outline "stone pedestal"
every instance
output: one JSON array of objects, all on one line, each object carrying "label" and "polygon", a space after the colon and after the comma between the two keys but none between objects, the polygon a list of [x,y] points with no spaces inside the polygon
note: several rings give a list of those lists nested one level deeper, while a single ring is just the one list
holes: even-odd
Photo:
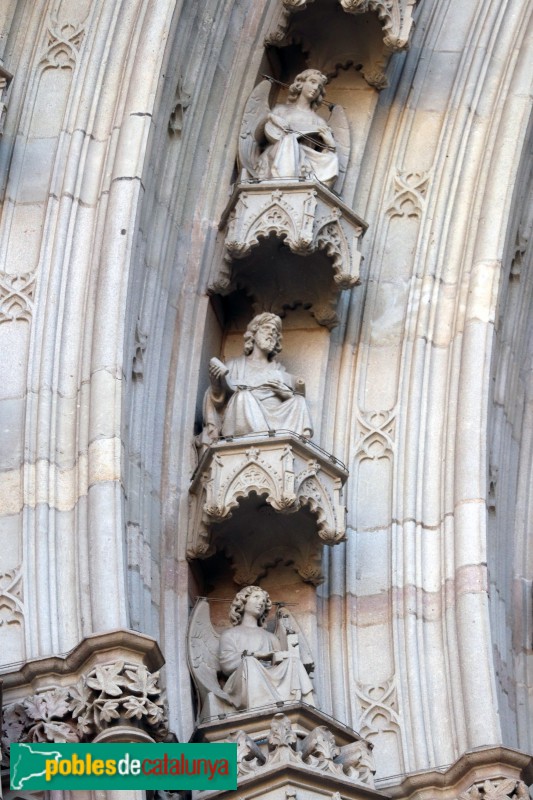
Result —
[{"label": "stone pedestal", "polygon": [[[229,520],[233,514],[232,524],[218,530],[219,535],[234,527],[243,530],[243,524],[234,525],[239,510],[244,513],[266,505],[283,515],[293,514],[291,528],[297,539],[299,526],[307,532],[314,530],[320,543],[335,545],[345,538],[345,510],[342,497],[342,489],[348,474],[342,462],[304,438],[287,431],[279,431],[268,435],[250,435],[221,440],[206,450],[194,475],[190,489],[192,500],[192,523],[189,534],[187,555],[191,559],[208,557],[214,552],[212,526]],[[272,515],[269,529],[272,535],[277,526]]]},{"label": "stone pedestal", "polygon": [[[202,742],[232,741],[238,743],[238,791],[222,793],[224,797],[233,798],[245,793],[247,797],[267,797],[277,800],[300,797],[310,800],[322,798],[372,798],[387,797],[374,790],[374,769],[371,745],[354,731],[312,707],[301,704],[280,704],[279,708],[240,713],[199,725],[193,734],[193,741]],[[214,793],[196,792],[196,797],[200,798]]]},{"label": "stone pedestal", "polygon": [[360,240],[368,225],[318,180],[276,180],[248,181],[237,184],[219,226],[225,231],[226,264],[210,286],[211,292],[225,295],[239,287],[252,297],[257,312],[267,309],[279,314],[288,305],[301,304],[308,308],[320,324],[333,328],[337,321],[334,309],[338,292],[356,286],[360,281]]}]

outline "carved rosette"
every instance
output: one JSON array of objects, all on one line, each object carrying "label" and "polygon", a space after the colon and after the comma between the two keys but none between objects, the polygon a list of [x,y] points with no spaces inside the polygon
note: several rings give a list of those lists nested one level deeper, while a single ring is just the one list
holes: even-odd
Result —
[{"label": "carved rosette", "polygon": [[[315,181],[268,180],[257,183],[239,183],[222,218],[221,228],[226,230],[226,259],[228,263],[209,288],[213,292],[227,295],[237,284],[247,285],[246,268],[235,263],[247,258],[254,249],[255,265],[261,260],[261,244],[271,236],[283,243],[296,256],[310,257],[320,253],[329,262],[331,273],[312,277],[313,261],[311,257],[305,267],[306,272],[296,286],[287,285],[287,291],[292,295],[285,298],[287,303],[311,301],[318,323],[328,325],[333,324],[331,306],[340,290],[347,290],[359,284],[361,259],[360,241],[368,225],[323,185]],[[313,298],[304,297],[309,283],[317,280],[320,286]],[[264,267],[271,274],[273,267],[271,258],[267,258]],[[323,271],[327,264],[322,262],[317,269]],[[248,277],[251,292],[254,281]],[[278,277],[283,279],[283,269]]]},{"label": "carved rosette", "polygon": [[7,760],[10,744],[18,742],[76,742],[126,740],[162,741],[168,736],[167,715],[164,694],[159,684],[159,672],[150,673],[144,665],[117,661],[107,664],[100,664],[79,678],[76,684],[40,692],[3,708],[2,752]]},{"label": "carved rosette", "polygon": [[347,471],[341,463],[306,440],[288,432],[282,432],[275,436],[236,437],[232,440],[222,440],[208,448],[193,478],[191,489],[194,523],[188,540],[188,558],[205,558],[214,552],[211,538],[210,525],[229,519],[241,501],[253,494],[265,499],[267,504],[280,514],[294,513],[305,508],[309,509],[316,519],[316,530],[321,541],[331,546],[345,539],[345,509],[342,499],[342,489],[347,477]]}]

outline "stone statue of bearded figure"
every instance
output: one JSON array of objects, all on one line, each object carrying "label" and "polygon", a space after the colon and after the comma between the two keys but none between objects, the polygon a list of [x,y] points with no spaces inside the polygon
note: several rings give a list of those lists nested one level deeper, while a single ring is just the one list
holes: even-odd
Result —
[{"label": "stone statue of bearded figure", "polygon": [[215,358],[211,359],[209,368],[210,386],[204,398],[204,429],[201,443],[208,444],[220,437],[236,436],[253,433],[265,433],[275,430],[286,429],[309,438],[313,435],[312,425],[304,395],[304,382],[291,376],[276,359],[282,344],[281,318],[271,313],[261,313],[251,320],[244,335],[244,355],[224,363]]}]

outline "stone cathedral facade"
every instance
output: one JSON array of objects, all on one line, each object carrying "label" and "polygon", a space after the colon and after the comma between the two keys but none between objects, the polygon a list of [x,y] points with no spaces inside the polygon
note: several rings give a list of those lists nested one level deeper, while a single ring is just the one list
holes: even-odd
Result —
[{"label": "stone cathedral facade", "polygon": [[[532,165],[533,6],[525,0],[0,0],[0,678],[2,690],[2,791],[4,800],[38,797],[121,800],[115,791],[31,794],[9,788],[9,747],[12,742],[236,741],[240,788],[224,797],[313,800],[527,800],[533,779],[533,177]],[[131,800],[165,800],[179,794],[134,792]]]}]

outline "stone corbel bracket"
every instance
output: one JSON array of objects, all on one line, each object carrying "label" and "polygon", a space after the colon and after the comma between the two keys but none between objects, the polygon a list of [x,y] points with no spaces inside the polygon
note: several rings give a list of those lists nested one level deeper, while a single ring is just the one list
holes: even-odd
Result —
[{"label": "stone corbel bracket", "polygon": [[[244,789],[248,797],[296,797],[301,796],[309,798],[341,797],[352,800],[387,797],[375,790],[372,746],[355,732],[333,719],[310,707],[286,704],[277,714],[261,710],[228,716],[226,719],[200,725],[192,736],[194,741],[215,742],[237,742],[238,790],[224,795],[228,797],[242,796]],[[206,794],[198,793],[197,798]]]},{"label": "stone corbel bracket", "polygon": [[194,475],[190,489],[192,500],[192,524],[189,532],[187,554],[189,559],[206,558],[214,553],[210,525],[228,520],[238,507],[240,501],[253,495],[263,500],[276,511],[286,514],[308,509],[315,518],[318,537],[326,545],[333,545],[345,540],[345,508],[342,498],[342,489],[348,475],[346,468],[340,461],[306,440],[290,432],[278,432],[274,435],[243,436],[219,441],[207,449]]},{"label": "stone corbel bracket", "polygon": [[[300,303],[312,307],[312,312],[319,323],[330,327],[336,323],[332,308],[339,290],[348,290],[360,283],[361,239],[368,225],[326,187],[317,181],[281,180],[256,182],[242,182],[236,185],[220,224],[221,230],[225,230],[226,264],[209,288],[212,293],[228,294],[238,286],[245,288],[272,311],[272,299],[267,296],[273,285],[284,288],[280,293],[285,305]],[[300,260],[294,257],[289,269],[287,263],[291,253],[305,259],[296,279],[291,276]],[[267,244],[273,238],[279,251],[272,253]]]},{"label": "stone corbel bracket", "polygon": [[[413,25],[413,12],[418,0],[339,0],[341,7],[348,13],[354,14],[373,13],[377,16],[382,27],[384,35],[384,43],[391,51],[400,51],[409,46],[409,39]],[[284,8],[289,12],[302,11],[314,0],[282,0]]]},{"label": "stone corbel bracket", "polygon": [[13,75],[4,68],[0,62],[0,137],[3,132],[5,118],[7,111],[7,96],[13,77]]}]

